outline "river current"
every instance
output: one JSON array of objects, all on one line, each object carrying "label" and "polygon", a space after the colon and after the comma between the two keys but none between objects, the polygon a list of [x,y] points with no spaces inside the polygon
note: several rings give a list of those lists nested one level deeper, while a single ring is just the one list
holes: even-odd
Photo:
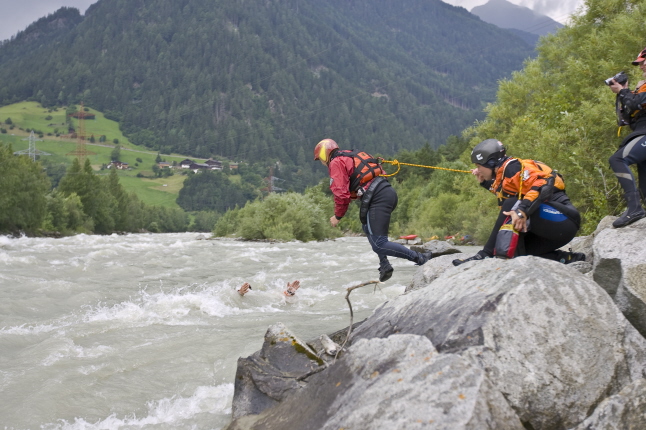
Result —
[{"label": "river current", "polygon": [[[378,260],[364,237],[350,237],[324,242],[260,243],[228,239],[198,240],[197,233],[95,236],[81,235],[59,239],[0,237],[0,429],[221,429],[229,423],[237,358],[251,355],[261,347],[267,326],[281,321],[304,341],[347,327],[349,312],[345,288],[378,278]],[[355,322],[366,318],[377,305],[402,293],[417,269],[411,262],[391,258],[395,271],[392,279],[375,290],[371,285],[351,292]],[[296,296],[288,298],[282,293],[287,283],[297,279],[302,282]],[[234,289],[247,281],[253,290],[242,298]]]}]

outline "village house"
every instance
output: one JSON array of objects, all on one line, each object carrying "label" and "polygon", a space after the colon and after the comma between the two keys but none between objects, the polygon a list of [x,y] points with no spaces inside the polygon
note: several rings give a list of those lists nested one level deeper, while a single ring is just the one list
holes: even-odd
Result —
[{"label": "village house", "polygon": [[172,167],[171,163],[163,161],[161,162],[159,162],[158,165],[161,168],[170,168]]},{"label": "village house", "polygon": [[107,165],[108,170],[114,166],[116,169],[121,170],[127,170],[129,167],[128,163],[117,161],[112,161],[111,163]]},{"label": "village house", "polygon": [[194,171],[196,173],[198,173],[199,170],[210,170],[211,168],[208,164],[202,163],[193,163],[190,165],[190,169]]},{"label": "village house", "polygon": [[180,167],[180,168],[187,169],[191,168],[191,165],[195,163],[193,161],[189,159],[185,159],[179,163]]},{"label": "village house", "polygon": [[222,170],[223,166],[221,161],[214,160],[211,158],[207,160],[203,163],[209,165],[211,170]]}]

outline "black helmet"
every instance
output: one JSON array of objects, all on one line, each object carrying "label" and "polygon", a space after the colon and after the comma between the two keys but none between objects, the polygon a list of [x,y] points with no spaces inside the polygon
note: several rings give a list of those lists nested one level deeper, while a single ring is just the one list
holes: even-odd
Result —
[{"label": "black helmet", "polygon": [[498,166],[507,158],[505,148],[501,142],[496,139],[486,139],[474,147],[471,154],[471,161],[476,164],[480,164],[489,168],[493,169]]}]

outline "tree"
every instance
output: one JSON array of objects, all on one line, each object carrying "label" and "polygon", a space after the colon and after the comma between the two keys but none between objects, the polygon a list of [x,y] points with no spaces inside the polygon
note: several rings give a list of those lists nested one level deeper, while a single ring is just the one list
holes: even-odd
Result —
[{"label": "tree", "polygon": [[49,179],[44,175],[41,163],[34,162],[27,156],[14,156],[11,146],[0,145],[0,209],[0,231],[4,232],[29,231],[34,231],[40,227],[47,213],[45,196],[50,186]]},{"label": "tree", "polygon": [[127,231],[129,225],[128,218],[129,197],[122,186],[119,182],[119,178],[116,169],[111,169],[110,173],[107,178],[104,179],[107,190],[116,203],[112,217],[114,220],[114,228],[118,231]]},{"label": "tree", "polygon": [[120,161],[120,156],[121,154],[120,149],[120,145],[116,145],[112,151],[111,152],[111,160],[114,161]]},{"label": "tree", "polygon": [[83,210],[92,220],[94,224],[94,232],[102,234],[109,234],[114,230],[115,224],[114,216],[118,206],[116,199],[109,193],[99,177],[94,174],[89,159],[86,159],[82,169],[77,157],[68,169],[66,175],[60,180],[59,189],[65,196],[69,196],[74,193],[78,195],[83,205]]},{"label": "tree", "polygon": [[64,234],[80,231],[92,233],[93,225],[84,213],[82,204],[78,196],[73,193],[67,197],[55,190],[47,196],[47,203],[48,215],[45,224],[46,229],[60,232]]}]

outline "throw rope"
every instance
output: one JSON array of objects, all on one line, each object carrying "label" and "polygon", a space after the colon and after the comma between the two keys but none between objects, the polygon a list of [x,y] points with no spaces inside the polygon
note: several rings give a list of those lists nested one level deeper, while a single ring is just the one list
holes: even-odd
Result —
[{"label": "throw rope", "polygon": [[383,163],[388,163],[397,166],[397,171],[393,173],[389,174],[384,174],[380,176],[389,177],[396,175],[400,170],[402,165],[425,168],[442,170],[455,172],[466,173],[471,173],[471,170],[462,170],[456,169],[446,168],[435,166],[431,166],[416,164],[399,162],[397,159],[391,161],[381,158],[378,159]]}]

